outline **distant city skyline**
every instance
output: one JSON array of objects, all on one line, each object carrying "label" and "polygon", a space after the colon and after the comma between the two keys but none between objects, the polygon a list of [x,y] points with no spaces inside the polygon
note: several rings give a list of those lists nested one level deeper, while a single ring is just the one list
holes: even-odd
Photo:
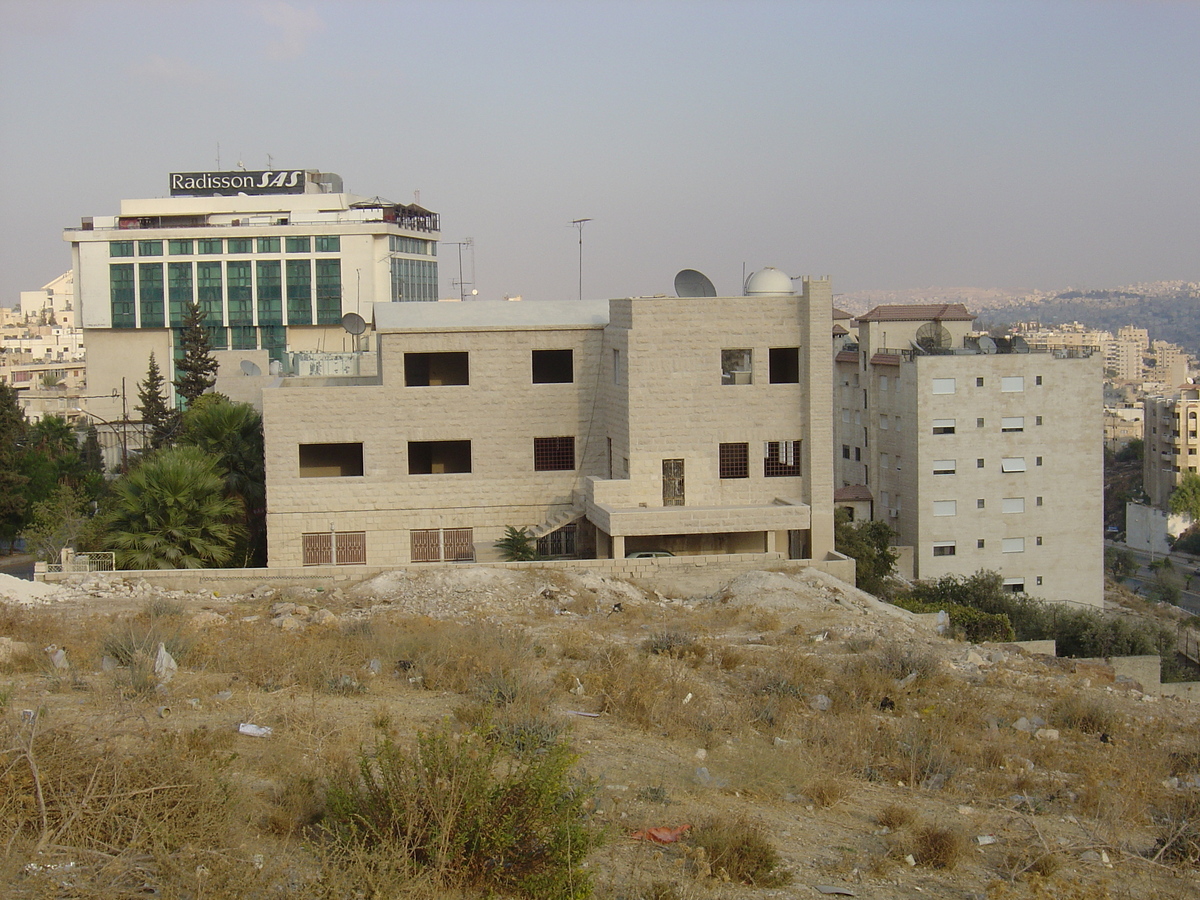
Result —
[{"label": "distant city skyline", "polygon": [[[1160,280],[1200,281],[1200,113],[1194,99],[1200,80],[1200,4],[1149,0],[1006,2],[466,2],[87,2],[2,0],[0,21],[0,305],[7,306],[71,267],[61,232],[86,216],[115,214],[121,199],[166,195],[168,172],[216,170],[221,169],[316,168],[341,174],[350,192],[421,204],[441,214],[445,242],[473,239],[474,287],[482,298],[572,299],[579,293],[578,220],[589,219],[583,234],[583,298],[671,293],[675,271],[697,267],[724,293],[740,293],[742,274],[772,264],[794,275],[831,275],[835,292],[971,289],[1040,290],[1102,288]],[[458,296],[458,248],[444,248],[440,295]]]}]

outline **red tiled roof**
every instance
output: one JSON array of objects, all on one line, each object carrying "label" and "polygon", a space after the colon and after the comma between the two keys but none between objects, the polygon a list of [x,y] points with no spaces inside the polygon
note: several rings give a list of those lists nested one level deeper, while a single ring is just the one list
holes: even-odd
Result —
[{"label": "red tiled roof", "polygon": [[834,497],[835,502],[841,502],[865,500],[869,501],[873,499],[872,493],[869,487],[862,485],[853,485],[836,489],[835,488]]},{"label": "red tiled roof", "polygon": [[842,326],[838,324],[834,324],[832,331],[833,336],[838,337],[847,335],[850,333],[847,329]]},{"label": "red tiled roof", "polygon": [[858,317],[858,321],[926,321],[931,320],[954,321],[973,321],[975,317],[960,303],[953,304],[881,305]]},{"label": "red tiled roof", "polygon": [[846,311],[836,307],[832,307],[832,317],[834,320],[843,319],[850,319],[854,318],[852,314]]},{"label": "red tiled roof", "polygon": [[843,350],[838,352],[835,356],[835,362],[842,363],[858,363],[858,355],[856,351]]},{"label": "red tiled roof", "polygon": [[899,366],[902,358],[896,354],[892,354],[877,352],[871,357],[870,362],[873,365],[880,365]]}]

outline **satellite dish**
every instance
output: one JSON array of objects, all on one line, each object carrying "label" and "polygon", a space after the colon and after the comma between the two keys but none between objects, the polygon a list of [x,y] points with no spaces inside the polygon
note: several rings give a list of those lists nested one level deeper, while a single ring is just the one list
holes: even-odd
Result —
[{"label": "satellite dish", "polygon": [[341,320],[342,327],[348,333],[355,336],[360,335],[366,330],[366,324],[364,318],[360,315],[353,312],[344,314]]},{"label": "satellite dish", "polygon": [[949,349],[952,339],[948,330],[938,322],[927,322],[918,329],[916,335],[916,342],[926,353]]},{"label": "satellite dish", "polygon": [[985,354],[995,354],[997,351],[997,344],[989,335],[983,335],[978,338],[977,344],[980,350]]},{"label": "satellite dish", "polygon": [[242,373],[247,376],[254,377],[261,376],[261,368],[251,360],[246,359],[241,361],[240,366]]},{"label": "satellite dish", "polygon": [[674,285],[678,298],[716,297],[716,291],[710,279],[702,273],[693,269],[683,269],[675,276]]},{"label": "satellite dish", "polygon": [[1023,338],[1016,334],[1012,339],[1012,345],[1014,353],[1029,353],[1030,349],[1028,343]]}]

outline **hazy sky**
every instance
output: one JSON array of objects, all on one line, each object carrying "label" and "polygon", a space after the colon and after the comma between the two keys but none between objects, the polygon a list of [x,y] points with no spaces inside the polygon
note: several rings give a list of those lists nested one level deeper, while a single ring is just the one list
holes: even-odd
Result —
[{"label": "hazy sky", "polygon": [[[442,214],[444,240],[475,239],[476,284],[482,298],[568,299],[577,294],[578,244],[571,220],[590,216],[583,235],[583,296],[669,293],[678,268],[701,268],[723,293],[739,292],[742,271],[773,264],[793,274],[832,275],[835,291],[958,286],[1022,288],[1097,287],[1160,279],[1200,280],[1200,2],[970,2],[851,2],[283,2],[85,2],[0,0],[0,304],[8,305],[70,267],[61,232],[87,215],[115,215],[120,199],[166,195],[168,172],[216,169],[236,167],[318,168],[342,174],[348,191],[421,204]],[[457,252],[442,248],[442,295],[456,294]]]}]

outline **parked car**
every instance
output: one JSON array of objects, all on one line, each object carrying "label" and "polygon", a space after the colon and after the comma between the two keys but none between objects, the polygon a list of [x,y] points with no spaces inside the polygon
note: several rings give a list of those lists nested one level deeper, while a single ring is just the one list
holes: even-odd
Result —
[{"label": "parked car", "polygon": [[658,558],[675,557],[672,552],[664,550],[644,550],[631,552],[627,554],[626,558],[631,559]]}]

